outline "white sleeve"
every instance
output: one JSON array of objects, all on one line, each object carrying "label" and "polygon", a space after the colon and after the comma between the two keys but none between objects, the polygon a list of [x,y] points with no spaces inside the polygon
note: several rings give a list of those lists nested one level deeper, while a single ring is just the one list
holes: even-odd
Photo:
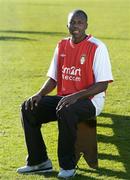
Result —
[{"label": "white sleeve", "polygon": [[57,81],[57,66],[58,52],[58,46],[57,46],[54,52],[54,54],[49,68],[47,74],[48,77],[50,77],[56,81]]},{"label": "white sleeve", "polygon": [[105,45],[104,44],[100,44],[95,53],[94,61],[93,65],[93,69],[95,77],[95,82],[110,81],[108,82],[113,81],[113,78],[111,69],[111,65],[109,56],[108,51]]}]

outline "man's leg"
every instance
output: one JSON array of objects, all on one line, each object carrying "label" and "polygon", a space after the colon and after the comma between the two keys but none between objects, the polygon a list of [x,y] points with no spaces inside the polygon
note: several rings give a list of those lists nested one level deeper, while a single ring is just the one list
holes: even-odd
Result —
[{"label": "man's leg", "polygon": [[77,124],[80,120],[83,121],[95,116],[95,108],[91,101],[87,99],[85,100],[79,100],[74,104],[73,104],[68,107],[64,107],[59,111],[57,112],[59,131],[58,152],[58,154],[60,167],[64,169],[65,170],[70,170],[75,168],[76,164],[75,150],[76,132],[77,128]]},{"label": "man's leg", "polygon": [[47,123],[51,121],[56,121],[57,117],[56,116],[56,107],[58,103],[61,98],[56,96],[44,96],[36,108],[35,106],[33,110],[28,109],[27,111],[25,108],[25,103],[23,103],[21,112],[22,116],[22,122],[24,130],[26,144],[28,152],[27,165],[31,166],[39,164],[47,160],[48,158],[44,141],[42,137],[41,130],[41,124],[43,123]]}]

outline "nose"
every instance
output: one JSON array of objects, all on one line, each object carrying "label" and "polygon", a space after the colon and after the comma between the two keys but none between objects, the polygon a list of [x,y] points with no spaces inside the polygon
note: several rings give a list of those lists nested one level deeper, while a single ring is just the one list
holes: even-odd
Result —
[{"label": "nose", "polygon": [[73,24],[73,29],[79,29],[79,25],[80,24],[77,23]]}]

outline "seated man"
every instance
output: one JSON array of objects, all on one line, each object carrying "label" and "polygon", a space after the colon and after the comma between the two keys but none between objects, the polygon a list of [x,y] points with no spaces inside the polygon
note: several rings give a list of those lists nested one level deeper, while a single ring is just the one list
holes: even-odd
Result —
[{"label": "seated man", "polygon": [[[18,169],[17,173],[23,173],[40,172],[38,171],[47,172],[52,171],[52,165],[51,161],[48,157],[45,144],[41,132],[41,125],[53,121],[58,121],[59,134],[58,141],[58,157],[60,169],[58,176],[59,177],[67,178],[75,175],[76,158],[75,155],[76,128],[79,121],[83,121],[100,114],[103,108],[105,99],[105,93],[109,82],[113,81],[109,57],[107,49],[103,42],[85,33],[88,25],[88,18],[86,13],[81,10],[75,10],[69,14],[67,26],[71,36],[60,41],[57,46],[48,72],[48,79],[37,93],[24,102],[22,106],[22,121],[28,153],[27,161],[27,165]],[[57,86],[57,95],[53,96],[47,95]]]}]

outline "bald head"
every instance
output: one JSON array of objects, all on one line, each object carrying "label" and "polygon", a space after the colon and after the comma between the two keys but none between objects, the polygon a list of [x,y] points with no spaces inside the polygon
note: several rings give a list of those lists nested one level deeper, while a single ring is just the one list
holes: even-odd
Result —
[{"label": "bald head", "polygon": [[72,17],[73,16],[78,16],[82,18],[87,22],[88,21],[88,17],[86,13],[82,10],[76,9],[78,10],[75,10],[69,13],[68,18],[68,23]]}]

